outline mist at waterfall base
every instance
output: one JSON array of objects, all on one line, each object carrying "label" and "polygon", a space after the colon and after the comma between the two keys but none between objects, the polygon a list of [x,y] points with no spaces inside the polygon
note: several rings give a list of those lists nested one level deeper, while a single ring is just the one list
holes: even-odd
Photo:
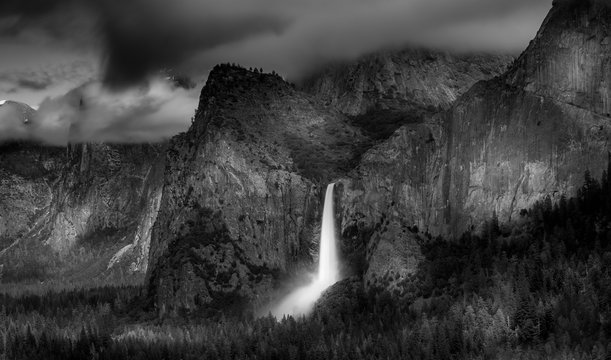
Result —
[{"label": "mist at waterfall base", "polygon": [[334,184],[330,184],[327,188],[324,205],[320,239],[318,274],[314,275],[311,283],[303,287],[297,289],[290,294],[275,308],[270,312],[278,319],[290,315],[295,317],[308,315],[311,311],[315,303],[326,289],[340,280],[339,269],[339,262],[337,254],[336,241],[336,234],[334,210]]}]

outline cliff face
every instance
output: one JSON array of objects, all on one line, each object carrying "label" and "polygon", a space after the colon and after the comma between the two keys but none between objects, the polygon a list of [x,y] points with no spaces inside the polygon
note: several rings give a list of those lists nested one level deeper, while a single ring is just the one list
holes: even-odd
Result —
[{"label": "cliff face", "polygon": [[35,227],[36,220],[48,211],[54,198],[53,193],[54,184],[57,180],[65,160],[65,149],[48,147],[25,143],[15,142],[0,145],[0,251],[10,246],[18,239],[24,236]]},{"label": "cliff face", "polygon": [[255,299],[272,288],[280,276],[311,262],[310,247],[316,242],[323,188],[315,183],[338,176],[355,156],[361,133],[349,125],[346,118],[337,112],[318,106],[309,96],[299,93],[277,76],[255,73],[236,67],[218,66],[212,72],[202,93],[199,107],[193,124],[188,132],[174,138],[167,153],[164,189],[159,213],[154,228],[150,255],[149,280],[150,291],[161,311],[196,308],[204,304],[209,309],[228,307],[241,301]]},{"label": "cliff face", "polygon": [[[165,164],[165,154],[162,150],[151,162],[145,175],[142,190],[138,192],[140,200],[136,208],[136,226],[131,228],[133,232],[127,237],[132,241],[116,253],[114,255],[108,263],[107,270],[115,268],[127,269],[129,273],[136,274],[146,274],[148,267],[149,253],[151,242],[151,238],[153,227],[158,215],[161,202],[163,187]],[[160,148],[165,149],[165,145]]]},{"label": "cliff face", "polygon": [[51,233],[45,242],[58,252],[70,250],[76,242],[100,232],[110,235],[122,237],[135,226],[140,212],[147,178],[156,160],[162,151],[162,146],[136,145],[79,144],[69,146],[69,155],[56,190],[56,200],[52,205]]},{"label": "cliff face", "polygon": [[607,117],[611,116],[611,65],[610,52],[611,46],[610,19],[609,19],[611,3],[604,0],[562,0],[556,2],[537,35],[528,48],[516,62],[504,77],[507,84],[523,89],[529,93],[570,105]]},{"label": "cliff face", "polygon": [[335,65],[327,68],[303,81],[302,89],[326,104],[334,106],[347,115],[355,116],[378,110],[435,112],[439,109],[446,109],[461,95],[478,81],[491,78],[502,73],[506,65],[513,59],[508,56],[474,55],[461,55],[425,50],[408,49],[400,51],[385,51],[366,56],[353,63]]},{"label": "cliff face", "polygon": [[375,282],[376,278],[392,274],[393,278],[398,275],[401,279],[415,271],[421,257],[417,236],[420,231],[429,230],[429,226],[440,221],[443,214],[438,208],[442,194],[441,187],[445,138],[441,127],[431,124],[414,124],[402,127],[389,139],[366,152],[357,168],[347,177],[340,180],[342,190],[340,196],[342,242],[349,250],[352,270],[364,274],[366,282]]},{"label": "cliff face", "polygon": [[556,2],[535,39],[507,73],[496,80],[479,84],[455,104],[446,116],[448,139],[446,165],[444,172],[445,225],[453,232],[463,230],[471,224],[477,225],[495,209],[501,221],[509,221],[516,218],[522,209],[547,196],[557,199],[562,195],[574,195],[576,190],[583,182],[583,174],[588,169],[596,179],[600,176],[607,161],[611,128],[609,104],[611,87],[611,53],[610,28],[611,8],[603,1]]},{"label": "cliff face", "polygon": [[[27,105],[9,101],[0,103],[0,131],[4,125],[11,129],[9,135],[23,140],[17,141],[0,137],[4,142],[0,147],[0,267],[4,268],[7,281],[18,281],[57,275],[74,267],[78,268],[83,281],[89,281],[107,270],[127,270],[132,273],[146,272],[151,223],[157,210],[159,194],[163,175],[163,146],[83,144],[64,147],[51,147],[29,141],[31,127],[36,125],[36,111]],[[88,256],[67,256],[81,248],[93,258],[89,263],[83,259]],[[126,247],[110,261],[114,253],[132,241],[132,246]]]},{"label": "cliff face", "polygon": [[[392,274],[394,279],[414,271],[419,255],[416,237],[409,229],[456,237],[467,229],[478,228],[496,212],[502,223],[518,220],[521,211],[548,196],[557,201],[562,195],[571,196],[583,183],[584,171],[589,170],[596,179],[606,167],[611,133],[611,124],[608,107],[611,73],[609,30],[609,5],[602,1],[556,2],[538,34],[528,48],[506,73],[497,78],[477,84],[453,104],[451,108],[421,124],[403,126],[388,140],[365,153],[358,167],[348,178],[344,179],[342,229],[345,238],[352,238],[361,247],[366,247],[366,279],[371,280]],[[360,234],[366,234],[364,243]]]},{"label": "cliff face", "polygon": [[[87,144],[71,145],[66,148],[55,148],[27,143],[4,144],[0,149],[0,192],[2,196],[0,203],[0,234],[2,241],[0,260],[9,276],[6,281],[27,280],[32,276],[42,279],[57,276],[75,281],[89,281],[116,271],[125,274],[142,274],[146,272],[151,228],[158,210],[163,176],[164,145],[121,145]],[[26,269],[24,263],[39,270]],[[74,256],[75,250],[84,256]]]}]

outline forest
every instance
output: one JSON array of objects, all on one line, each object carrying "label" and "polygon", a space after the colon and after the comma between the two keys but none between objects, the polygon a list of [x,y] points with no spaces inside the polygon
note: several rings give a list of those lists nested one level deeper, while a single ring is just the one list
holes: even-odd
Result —
[{"label": "forest", "polygon": [[393,287],[364,289],[359,281],[348,279],[334,286],[333,306],[318,306],[312,316],[305,318],[256,317],[249,313],[238,317],[192,318],[159,318],[145,299],[143,288],[136,286],[107,287],[84,289],[5,291],[0,295],[0,359],[13,359],[346,359],[611,359],[611,163],[599,181],[586,172],[584,184],[575,198],[563,198],[555,202],[548,198],[524,212],[511,225],[501,224],[493,213],[481,232],[467,232],[454,241],[420,235],[425,258],[416,274]]}]

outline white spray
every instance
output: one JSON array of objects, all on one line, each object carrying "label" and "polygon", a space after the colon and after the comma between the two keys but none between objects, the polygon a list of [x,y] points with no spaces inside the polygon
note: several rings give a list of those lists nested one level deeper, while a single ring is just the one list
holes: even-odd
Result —
[{"label": "white spray", "polygon": [[335,283],[340,280],[339,275],[339,263],[337,255],[336,242],[336,236],[333,193],[334,193],[334,184],[330,184],[327,188],[324,205],[322,222],[320,239],[319,258],[319,265],[318,274],[309,285],[299,288],[287,296],[271,313],[278,318],[280,318],[285,315],[291,315],[295,316],[306,315],[311,311],[314,304],[321,295],[324,290]]}]

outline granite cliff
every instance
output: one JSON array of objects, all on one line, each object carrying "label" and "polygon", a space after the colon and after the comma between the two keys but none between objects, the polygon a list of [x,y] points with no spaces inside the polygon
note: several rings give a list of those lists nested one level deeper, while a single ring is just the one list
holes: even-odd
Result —
[{"label": "granite cliff", "polygon": [[583,183],[584,173],[589,170],[594,178],[599,178],[607,162],[611,129],[609,113],[609,97],[611,74],[610,8],[605,1],[557,1],[534,40],[505,73],[491,80],[479,82],[454,102],[451,108],[420,123],[403,126],[388,140],[366,152],[356,170],[343,180],[342,209],[344,235],[359,242],[366,233],[366,279],[390,275],[394,279],[401,279],[415,270],[418,262],[418,231],[452,238],[469,229],[477,229],[495,213],[501,222],[508,223],[514,221],[535,202],[548,197],[556,201],[562,196],[572,196]]},{"label": "granite cliff", "polygon": [[34,228],[35,222],[48,210],[53,198],[53,191],[54,185],[58,179],[65,160],[66,153],[64,148],[55,148],[21,142],[11,142],[0,145],[0,199],[0,248],[4,249],[12,245],[17,238],[21,238]]},{"label": "granite cliff", "polygon": [[149,283],[151,295],[162,313],[182,309],[193,310],[204,304],[208,310],[223,308],[256,298],[270,291],[282,275],[312,263],[311,246],[316,243],[323,184],[347,171],[357,155],[363,136],[340,112],[319,105],[308,95],[298,92],[278,76],[249,71],[236,66],[220,65],[213,70],[203,91],[193,124],[188,132],[173,138],[167,153],[165,179],[160,211],[153,229],[150,257]]},{"label": "granite cliff", "polygon": [[464,230],[467,226],[480,224],[486,215],[495,210],[502,222],[509,222],[535,202],[549,196],[557,200],[563,195],[572,196],[582,184],[584,172],[589,171],[596,178],[600,177],[607,161],[611,131],[610,103],[611,81],[611,8],[605,1],[557,1],[536,37],[524,53],[504,75],[494,81],[478,84],[448,112],[446,132],[449,139],[444,174],[445,225],[453,232]]},{"label": "granite cliff", "polygon": [[86,282],[118,272],[124,275],[141,275],[146,272],[151,229],[158,207],[163,176],[164,145],[132,145],[76,144],[65,147],[51,147],[30,142],[10,142],[0,147],[0,193],[2,197],[0,203],[0,260],[4,268],[4,281],[30,281],[57,277],[75,282]]}]

